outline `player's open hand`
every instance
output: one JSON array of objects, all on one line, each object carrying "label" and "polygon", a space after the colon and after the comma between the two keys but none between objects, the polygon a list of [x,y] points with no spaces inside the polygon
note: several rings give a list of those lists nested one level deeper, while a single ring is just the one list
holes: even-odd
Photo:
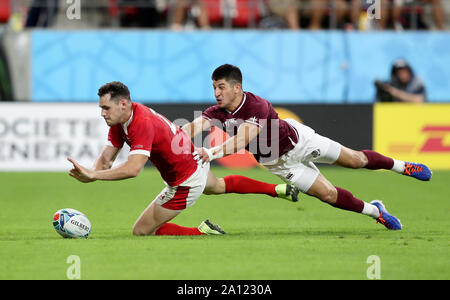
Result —
[{"label": "player's open hand", "polygon": [[195,159],[202,162],[202,166],[203,166],[208,163],[212,160],[212,155],[210,150],[206,148],[202,147],[203,148],[197,148],[195,152],[193,154]]},{"label": "player's open hand", "polygon": [[69,172],[69,175],[81,182],[86,183],[96,181],[93,177],[93,172],[90,170],[80,165],[75,161],[72,158],[68,157],[68,161],[72,163],[73,167]]}]

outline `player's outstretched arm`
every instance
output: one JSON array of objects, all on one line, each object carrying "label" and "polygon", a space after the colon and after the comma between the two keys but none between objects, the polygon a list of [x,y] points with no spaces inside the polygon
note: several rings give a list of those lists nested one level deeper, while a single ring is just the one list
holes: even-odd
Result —
[{"label": "player's outstretched arm", "polygon": [[75,161],[69,157],[68,159],[73,165],[73,169],[69,170],[69,175],[73,177],[79,181],[85,183],[92,182],[98,180],[119,180],[136,177],[144,166],[148,159],[148,157],[144,155],[138,154],[128,156],[128,161],[114,168],[109,169],[105,170],[90,170],[80,165]]},{"label": "player's outstretched arm", "polygon": [[210,122],[206,119],[200,116],[192,121],[192,122],[186,124],[182,126],[182,130],[184,130],[188,135],[191,139],[193,138],[203,131],[204,131],[208,130],[211,126]]},{"label": "player's outstretched arm", "polygon": [[205,162],[211,161],[215,159],[230,155],[239,151],[244,148],[248,145],[250,141],[257,137],[261,128],[252,124],[244,123],[239,127],[236,135],[228,139],[222,144],[218,146],[209,149],[201,148],[198,152],[199,158]]}]

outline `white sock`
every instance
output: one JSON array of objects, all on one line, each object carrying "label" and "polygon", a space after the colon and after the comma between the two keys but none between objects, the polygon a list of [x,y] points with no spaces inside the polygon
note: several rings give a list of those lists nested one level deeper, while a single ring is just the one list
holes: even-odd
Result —
[{"label": "white sock", "polygon": [[379,210],[375,205],[368,203],[364,202],[364,207],[361,213],[372,217],[376,219],[377,218],[381,215],[380,214]]},{"label": "white sock", "polygon": [[394,163],[394,164],[391,170],[393,170],[393,171],[398,173],[403,174],[403,173],[405,169],[405,162],[403,161],[393,159]]}]

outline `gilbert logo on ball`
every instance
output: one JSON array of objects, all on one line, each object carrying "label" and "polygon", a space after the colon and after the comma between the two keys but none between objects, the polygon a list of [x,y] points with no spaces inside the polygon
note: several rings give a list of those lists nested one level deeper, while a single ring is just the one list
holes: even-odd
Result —
[{"label": "gilbert logo on ball", "polygon": [[89,220],[86,215],[75,209],[65,208],[58,211],[54,213],[53,218],[53,226],[60,235],[65,238],[88,238],[90,234],[91,230],[91,224]]}]

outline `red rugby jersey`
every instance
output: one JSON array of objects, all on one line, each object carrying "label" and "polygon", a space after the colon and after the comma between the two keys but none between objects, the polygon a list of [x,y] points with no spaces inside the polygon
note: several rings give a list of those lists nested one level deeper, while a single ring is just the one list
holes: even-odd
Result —
[{"label": "red rugby jersey", "polygon": [[183,130],[171,122],[162,115],[143,105],[136,103],[132,103],[133,111],[130,120],[124,124],[118,124],[110,127],[108,139],[115,148],[122,148],[125,141],[130,147],[130,151],[129,155],[138,154],[142,154],[148,156],[153,165],[157,168],[165,182],[171,186],[177,186],[190,177],[197,170],[197,162],[193,158],[192,153],[194,150],[194,146],[191,140]]}]

